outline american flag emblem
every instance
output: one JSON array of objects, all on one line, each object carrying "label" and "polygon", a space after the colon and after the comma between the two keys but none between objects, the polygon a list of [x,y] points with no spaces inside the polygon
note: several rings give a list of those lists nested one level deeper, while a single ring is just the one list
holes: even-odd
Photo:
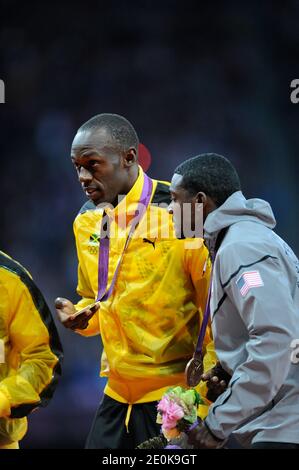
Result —
[{"label": "american flag emblem", "polygon": [[242,296],[245,297],[250,289],[258,287],[262,287],[264,284],[260,274],[259,271],[247,271],[249,272],[244,272],[238,279],[236,282]]}]

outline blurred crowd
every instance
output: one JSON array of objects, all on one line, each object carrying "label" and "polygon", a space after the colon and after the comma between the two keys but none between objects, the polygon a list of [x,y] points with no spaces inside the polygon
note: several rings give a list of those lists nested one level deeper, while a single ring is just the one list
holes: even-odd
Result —
[{"label": "blurred crowd", "polygon": [[[151,154],[150,176],[168,180],[177,164],[187,158],[210,150],[231,158],[239,171],[246,196],[265,198],[271,203],[277,219],[277,232],[299,253],[299,225],[296,206],[298,197],[299,138],[298,127],[299,107],[290,102],[290,81],[299,77],[298,63],[299,35],[298,25],[299,3],[294,0],[283,2],[258,1],[246,2],[203,2],[172,0],[157,2],[140,0],[104,2],[22,2],[3,0],[0,21],[0,76],[6,86],[6,104],[0,104],[1,210],[1,249],[16,258],[28,268],[47,299],[54,313],[53,300],[59,295],[75,300],[77,264],[71,223],[85,200],[70,160],[70,146],[77,128],[93,115],[104,112],[120,113],[130,120]],[[22,447],[82,447],[104,383],[99,377],[100,338],[82,339],[58,326],[65,349],[64,376],[53,400],[48,408],[32,414],[28,433]]]}]

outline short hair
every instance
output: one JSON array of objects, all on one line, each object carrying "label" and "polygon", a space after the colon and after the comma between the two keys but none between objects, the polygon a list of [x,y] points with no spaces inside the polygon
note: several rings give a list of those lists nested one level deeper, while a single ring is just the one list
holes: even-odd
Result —
[{"label": "short hair", "polygon": [[203,192],[207,195],[212,198],[217,207],[223,204],[227,198],[235,192],[240,190],[241,188],[239,177],[236,170],[230,161],[224,157],[220,155],[212,153],[205,153],[189,159],[182,163],[176,168],[175,173],[183,176],[182,186],[191,194],[196,194],[199,192]]},{"label": "short hair", "polygon": [[115,114],[103,113],[105,114],[100,114],[93,117],[86,122],[79,128],[78,132],[83,131],[91,131],[96,130],[101,128],[105,128],[109,133],[113,141],[120,150],[126,150],[131,147],[134,147],[138,152],[138,148],[139,140],[137,134],[133,126],[127,119],[122,116]]}]

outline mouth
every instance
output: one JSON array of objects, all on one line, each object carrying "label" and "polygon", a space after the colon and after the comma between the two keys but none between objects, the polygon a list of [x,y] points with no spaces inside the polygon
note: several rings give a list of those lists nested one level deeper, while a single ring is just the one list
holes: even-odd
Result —
[{"label": "mouth", "polygon": [[97,204],[102,201],[102,200],[104,196],[103,192],[100,188],[91,186],[85,187],[83,186],[82,188],[86,196],[96,204]]},{"label": "mouth", "polygon": [[85,187],[83,185],[83,190],[88,197],[90,197],[95,193],[99,191],[100,190],[96,187],[91,186]]}]

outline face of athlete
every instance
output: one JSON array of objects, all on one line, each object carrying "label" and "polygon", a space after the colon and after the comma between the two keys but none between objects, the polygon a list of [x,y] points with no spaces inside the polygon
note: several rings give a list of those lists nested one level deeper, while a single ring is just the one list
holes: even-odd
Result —
[{"label": "face of athlete", "polygon": [[173,215],[173,220],[176,238],[186,238],[189,234],[194,228],[195,224],[195,212],[196,196],[190,194],[183,186],[183,176],[178,174],[174,174],[171,183],[170,190],[171,198],[171,202],[168,208],[168,212]]},{"label": "face of athlete", "polygon": [[190,193],[184,186],[183,176],[178,174],[174,174],[170,186],[171,202],[168,208],[169,213],[173,215],[173,220],[176,238],[199,237],[203,237],[203,225],[209,213],[217,208],[213,200],[203,192],[199,192],[195,195]]},{"label": "face of athlete", "polygon": [[90,131],[79,131],[76,135],[73,141],[71,151],[71,158],[77,172],[80,183],[87,197],[93,201],[95,205],[106,203],[117,205],[118,195],[126,194],[131,189],[132,183],[132,168],[136,167],[138,172],[136,151],[133,147],[124,152],[120,152],[105,127]]}]

